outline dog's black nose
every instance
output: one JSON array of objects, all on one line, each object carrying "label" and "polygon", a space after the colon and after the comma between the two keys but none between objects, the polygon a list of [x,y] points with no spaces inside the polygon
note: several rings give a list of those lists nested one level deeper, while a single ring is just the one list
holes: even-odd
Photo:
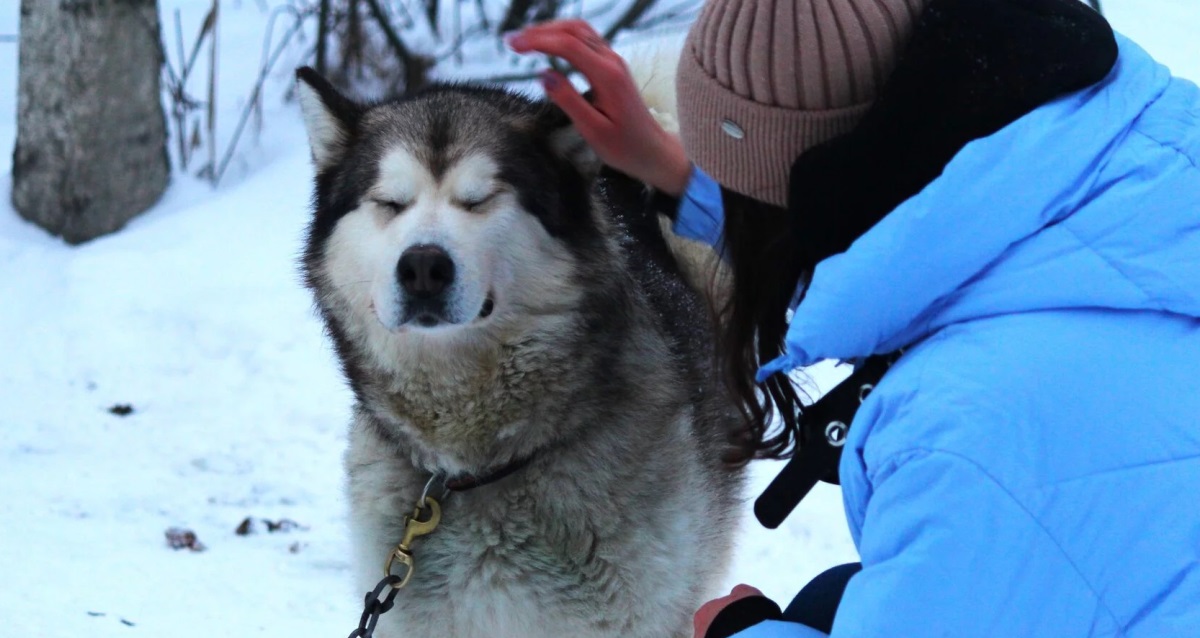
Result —
[{"label": "dog's black nose", "polygon": [[455,274],[455,265],[449,255],[440,247],[432,245],[418,245],[405,250],[398,261],[397,276],[405,292],[416,297],[429,298],[441,294],[453,281]]}]

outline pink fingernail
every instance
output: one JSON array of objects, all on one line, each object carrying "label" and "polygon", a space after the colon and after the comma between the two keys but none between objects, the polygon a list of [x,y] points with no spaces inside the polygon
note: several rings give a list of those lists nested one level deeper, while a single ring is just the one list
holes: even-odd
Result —
[{"label": "pink fingernail", "polygon": [[561,81],[557,73],[550,70],[540,72],[540,78],[543,88],[547,91],[551,92],[557,90],[561,85]]},{"label": "pink fingernail", "polygon": [[520,32],[511,32],[504,35],[503,39],[507,47],[514,50],[525,48],[527,45],[525,39]]}]

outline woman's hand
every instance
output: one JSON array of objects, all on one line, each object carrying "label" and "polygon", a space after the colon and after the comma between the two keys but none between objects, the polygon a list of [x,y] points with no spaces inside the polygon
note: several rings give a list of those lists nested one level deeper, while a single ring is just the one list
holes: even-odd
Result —
[{"label": "woman's hand", "polygon": [[673,196],[681,195],[687,184],[692,169],[680,142],[657,123],[645,105],[624,61],[589,24],[581,20],[564,20],[535,25],[507,38],[508,45],[517,53],[539,52],[564,59],[585,76],[591,87],[593,96],[590,102],[574,89],[566,77],[554,70],[542,74],[542,84],[549,98],[567,114],[581,135],[605,164]]},{"label": "woman's hand", "polygon": [[752,596],[763,596],[762,592],[755,588],[744,584],[736,585],[729,595],[710,601],[701,606],[694,616],[694,638],[704,638],[708,631],[710,626],[719,613],[735,601]]}]

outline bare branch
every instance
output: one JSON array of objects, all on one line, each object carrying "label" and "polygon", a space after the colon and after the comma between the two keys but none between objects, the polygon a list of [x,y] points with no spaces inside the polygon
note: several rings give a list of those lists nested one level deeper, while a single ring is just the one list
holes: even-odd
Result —
[{"label": "bare branch", "polygon": [[512,0],[509,5],[508,9],[498,28],[499,33],[503,33],[515,30],[526,24],[526,18],[529,14],[536,0]]},{"label": "bare branch", "polygon": [[475,0],[476,4],[476,10],[478,14],[480,23],[481,23],[485,31],[490,31],[491,29],[489,19],[487,15],[484,0]]},{"label": "bare branch", "polygon": [[210,39],[210,58],[208,84],[208,100],[206,116],[207,133],[209,138],[209,168],[214,167],[216,160],[216,86],[218,43],[218,39],[215,35],[215,26],[219,18],[219,5],[218,0],[212,0],[212,6],[201,33],[209,33],[214,35]]},{"label": "bare branch", "polygon": [[243,110],[231,140],[219,165],[215,167],[211,175],[212,182],[214,186],[219,182],[232,158],[245,126],[254,110],[266,81],[267,77],[293,37],[303,29],[305,14],[297,14],[296,20],[290,29],[286,32],[268,60],[261,67],[251,96]]},{"label": "bare branch", "polygon": [[179,160],[181,169],[186,171],[189,163],[190,150],[187,144],[186,125],[187,108],[184,103],[187,70],[184,66],[184,45],[180,10],[176,8],[174,16],[178,54],[178,62],[181,66],[181,74],[176,76],[170,64],[165,65],[171,72],[174,82],[170,86],[172,97],[172,114],[175,119]]},{"label": "bare branch", "polygon": [[456,40],[444,51],[433,56],[433,63],[442,62],[458,54],[465,43],[475,37],[488,32],[487,27],[481,24],[477,24],[456,37]]},{"label": "bare branch", "polygon": [[204,40],[212,35],[217,17],[217,6],[214,2],[214,5],[206,15],[196,39],[190,56],[183,68],[182,74],[185,79],[187,77],[198,56]]},{"label": "bare branch", "polygon": [[[440,39],[440,31],[438,22],[440,0],[425,0],[425,6],[426,16],[430,28],[435,37]],[[458,0],[451,0],[458,6]]]},{"label": "bare branch", "polygon": [[590,8],[586,16],[582,14],[582,2],[580,5],[581,12],[580,17],[590,22],[609,13],[621,5],[621,0],[610,0],[600,7]]},{"label": "bare branch", "polygon": [[427,59],[412,54],[391,25],[386,15],[380,7],[377,0],[365,0],[370,11],[384,33],[385,37],[393,51],[403,64],[405,73],[405,91],[411,91],[421,86],[425,81],[425,75],[431,63]]},{"label": "bare branch", "polygon": [[638,24],[638,32],[642,33],[666,27],[684,27],[693,19],[699,3],[695,0],[683,0],[649,18],[642,19]]},{"label": "bare branch", "polygon": [[317,44],[315,66],[317,72],[323,76],[326,72],[327,42],[329,35],[329,20],[330,4],[331,0],[320,0],[318,15],[317,34]]},{"label": "bare branch", "polygon": [[621,31],[633,27],[637,22],[654,4],[656,0],[634,0],[629,9],[607,30],[602,34],[605,39],[611,42]]},{"label": "bare branch", "polygon": [[[185,58],[183,34],[181,20],[181,12],[177,7],[174,12],[174,20],[175,26],[178,62],[182,71],[186,66],[184,62]],[[182,74],[186,77],[186,71]]]}]

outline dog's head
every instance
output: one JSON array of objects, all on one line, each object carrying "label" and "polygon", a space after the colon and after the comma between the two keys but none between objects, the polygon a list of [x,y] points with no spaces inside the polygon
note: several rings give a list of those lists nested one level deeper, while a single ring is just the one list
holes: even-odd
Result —
[{"label": "dog's head", "polygon": [[468,403],[503,419],[501,403],[511,405],[516,375],[533,384],[532,366],[520,364],[520,357],[541,357],[537,370],[554,367],[545,359],[578,329],[587,286],[579,283],[596,269],[613,268],[612,241],[592,198],[592,183],[600,165],[559,109],[494,88],[441,86],[404,99],[373,104],[357,103],[342,95],[310,68],[298,71],[299,98],[317,172],[314,207],[304,264],[307,278],[357,390],[391,406],[402,428],[436,447],[447,438],[480,437],[490,433],[462,429],[479,415],[451,414],[457,403]]}]

